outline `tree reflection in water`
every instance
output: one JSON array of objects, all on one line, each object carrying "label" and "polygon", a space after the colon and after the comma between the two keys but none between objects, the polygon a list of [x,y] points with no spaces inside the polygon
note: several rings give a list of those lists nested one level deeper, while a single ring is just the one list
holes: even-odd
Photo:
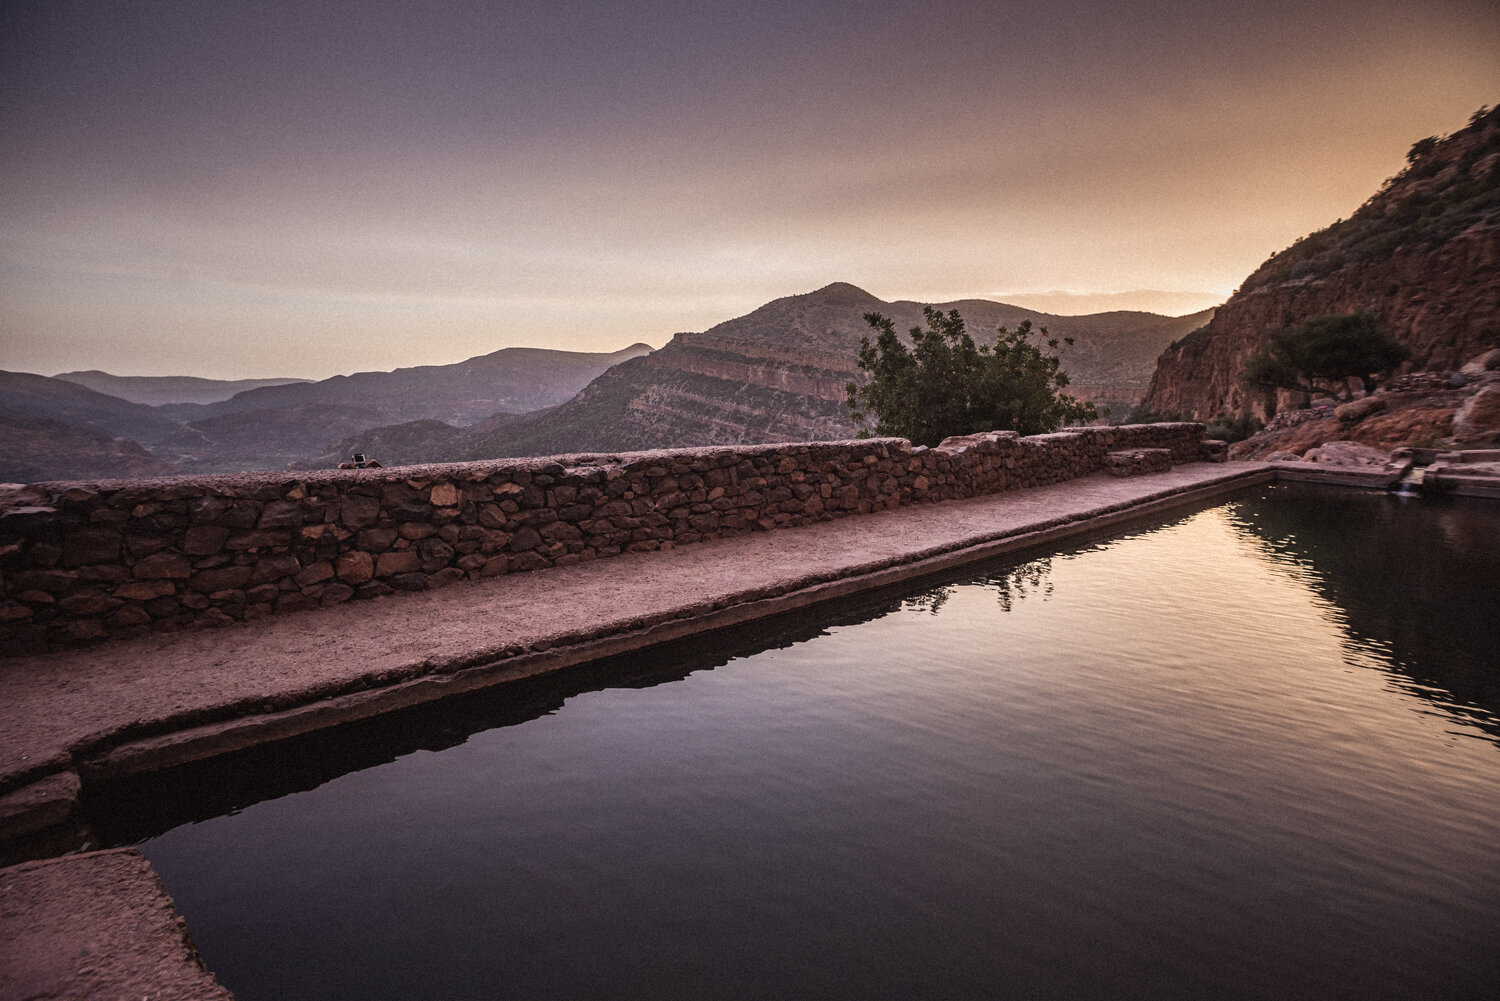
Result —
[{"label": "tree reflection in water", "polygon": [[[1053,558],[1049,555],[1033,559],[1023,563],[964,578],[962,584],[982,586],[996,591],[998,604],[1004,612],[1010,612],[1017,603],[1032,598],[1048,599],[1052,594],[1054,585],[1050,579]],[[955,592],[956,585],[945,584],[934,586],[923,592],[903,599],[900,604],[901,610],[937,614]]]}]

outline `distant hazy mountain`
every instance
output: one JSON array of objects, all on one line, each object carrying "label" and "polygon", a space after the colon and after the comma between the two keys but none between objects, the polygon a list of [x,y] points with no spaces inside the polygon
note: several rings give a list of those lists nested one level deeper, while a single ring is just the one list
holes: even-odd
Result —
[{"label": "distant hazy mountain", "polygon": [[180,431],[180,425],[151,407],[96,391],[75,383],[33,374],[0,371],[0,416],[54,420],[93,429],[111,438],[122,437],[153,446],[167,446]]},{"label": "distant hazy mountain", "polygon": [[[149,406],[88,388],[80,382],[25,373],[0,373],[0,417],[43,422],[25,425],[25,447],[18,446],[11,468],[0,467],[0,477],[6,480],[71,477],[108,477],[150,472],[228,472],[252,469],[280,469],[299,457],[324,452],[338,440],[364,430],[418,419],[436,428],[470,424],[500,412],[529,410],[565,401],[614,363],[652,350],[639,343],[616,353],[588,353],[512,347],[456,364],[364,373],[318,381],[256,387],[215,403],[177,403]],[[133,443],[164,464],[147,468],[126,446]],[[213,382],[162,377],[155,389],[166,391],[173,383]],[[47,434],[57,435],[56,461],[48,465]],[[121,380],[134,393],[154,380]],[[92,378],[96,373],[69,373]],[[124,444],[105,446],[119,438]]]},{"label": "distant hazy mountain", "polygon": [[172,414],[192,420],[250,411],[265,411],[316,404],[364,408],[383,414],[385,424],[425,419],[469,426],[498,412],[523,413],[565,402],[611,365],[652,351],[649,345],[638,343],[613,353],[586,353],[533,348],[508,348],[454,364],[403,368],[388,372],[364,372],[322,380],[254,389],[200,409],[172,408]]},{"label": "distant hazy mountain", "polygon": [[165,475],[181,471],[176,466],[152,455],[136,442],[112,437],[94,428],[66,421],[35,417],[0,416],[0,482],[22,483],[53,479],[103,478]]},{"label": "distant hazy mountain", "polygon": [[1010,304],[1064,316],[1073,316],[1121,310],[1146,312],[1175,316],[1212,308],[1220,304],[1228,297],[1224,294],[1209,292],[1182,292],[1145,289],[1111,293],[1083,293],[1064,291],[1039,292],[1003,295],[999,298]]},{"label": "distant hazy mountain", "polygon": [[96,370],[61,373],[53,378],[74,383],[132,402],[154,406],[176,403],[209,404],[227,400],[238,393],[263,387],[307,382],[311,380],[290,378],[219,380],[185,376],[118,376]]},{"label": "distant hazy mountain", "polygon": [[[893,318],[900,331],[921,323],[922,303],[885,302],[850,284],[837,283],[811,293],[780,299],[700,333],[680,333],[663,349],[612,367],[563,405],[522,415],[500,415],[467,428],[391,427],[350,437],[325,454],[298,465],[327,465],[343,454],[361,450],[389,464],[587,451],[605,452],[677,446],[843,438],[856,432],[844,408],[845,384],[859,376],[855,364],[860,338],[871,332],[862,315],[875,310]],[[1143,394],[1157,355],[1164,346],[1206,322],[1212,311],[1174,318],[1133,311],[1075,317],[1052,316],[988,300],[969,300],[937,305],[961,312],[976,338],[991,338],[999,325],[1013,328],[1026,319],[1056,336],[1074,336],[1076,344],[1063,350],[1064,367],[1073,379],[1070,392],[1126,412]]]}]

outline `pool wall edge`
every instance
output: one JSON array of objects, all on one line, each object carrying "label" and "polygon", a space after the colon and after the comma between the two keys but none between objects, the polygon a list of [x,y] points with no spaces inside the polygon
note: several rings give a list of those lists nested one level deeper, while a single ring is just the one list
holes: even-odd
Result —
[{"label": "pool wall edge", "polygon": [[747,598],[710,611],[691,611],[674,619],[458,669],[451,673],[427,675],[379,688],[330,697],[287,709],[181,729],[154,737],[127,741],[77,763],[84,782],[135,776],[257,746],[474,691],[553,672],[827,602],[935,574],[1016,551],[1048,545],[1065,539],[1273,482],[1277,473],[1266,468],[1232,472],[1220,480],[1184,490],[1169,490],[1124,504],[1107,505],[1080,517],[999,534],[994,538],[943,551],[914,553],[896,564],[854,567],[832,579],[812,581],[775,595]]}]

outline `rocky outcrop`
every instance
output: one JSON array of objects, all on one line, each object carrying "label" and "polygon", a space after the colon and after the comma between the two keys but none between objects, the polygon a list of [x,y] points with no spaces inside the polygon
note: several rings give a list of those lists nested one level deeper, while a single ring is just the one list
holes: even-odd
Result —
[{"label": "rocky outcrop", "polygon": [[1455,445],[1478,447],[1500,445],[1500,385],[1492,384],[1479,389],[1454,416],[1452,440]]},{"label": "rocky outcrop", "polygon": [[1351,441],[1330,441],[1310,450],[1304,457],[1304,461],[1311,461],[1327,465],[1380,467],[1388,464],[1392,458],[1387,451]]},{"label": "rocky outcrop", "polygon": [[1410,164],[1349,219],[1310,236],[1265,262],[1217,312],[1208,326],[1169,346],[1161,355],[1142,407],[1154,413],[1203,418],[1261,408],[1236,382],[1246,357],[1258,348],[1262,332],[1326,314],[1372,313],[1413,352],[1401,372],[1452,370],[1487,349],[1500,346],[1500,112],[1478,113],[1469,127],[1439,142],[1414,146]]},{"label": "rocky outcrop", "polygon": [[1490,351],[1451,373],[1420,372],[1399,376],[1375,394],[1338,406],[1323,406],[1281,411],[1262,431],[1229,447],[1235,459],[1272,459],[1282,457],[1300,458],[1325,442],[1350,441],[1385,450],[1403,446],[1481,448],[1500,443],[1500,351]]}]

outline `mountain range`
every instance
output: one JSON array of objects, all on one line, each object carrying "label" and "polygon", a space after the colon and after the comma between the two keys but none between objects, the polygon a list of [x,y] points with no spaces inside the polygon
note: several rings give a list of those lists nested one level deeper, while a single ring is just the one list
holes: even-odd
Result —
[{"label": "mountain range", "polygon": [[[903,329],[920,323],[923,303],[883,301],[848,283],[835,283],[813,292],[782,298],[702,332],[677,334],[659,351],[641,343],[607,355],[512,347],[454,364],[368,372],[316,381],[259,380],[252,386],[176,377],[120,377],[98,372],[74,372],[55,377],[0,372],[0,480],[328,467],[362,452],[389,464],[593,451],[850,437],[857,431],[845,412],[845,384],[861,376],[855,364],[866,312],[882,311]],[[1062,351],[1072,393],[1124,412],[1143,394],[1156,356],[1167,343],[1204,324],[1212,310],[1179,318],[1126,310],[1069,318],[978,299],[936,305],[961,311],[977,339],[1028,320],[1076,343]]]},{"label": "mountain range", "polygon": [[[391,464],[703,445],[843,438],[857,433],[845,410],[845,386],[864,377],[855,366],[867,312],[883,313],[901,330],[922,324],[922,302],[882,300],[853,285],[839,281],[814,291],[782,298],[699,332],[676,333],[659,351],[640,343],[610,354],[511,347],[455,364],[366,372],[316,381],[277,379],[226,382],[177,376],[122,377],[91,370],[53,377],[0,371],[0,481],[333,466],[358,452]],[[1027,321],[1073,343],[1059,351],[1071,394],[1111,409],[1117,421],[1135,411],[1200,420],[1262,408],[1236,378],[1265,331],[1324,314],[1370,312],[1412,351],[1399,385],[1462,387],[1468,370],[1500,340],[1500,110],[1481,107],[1460,132],[1415,142],[1403,168],[1353,214],[1269,257],[1220,307],[1177,317],[1127,310],[1066,317],[981,298],[930,305],[961,313],[977,341]],[[1383,413],[1335,431],[1377,441],[1416,433]],[[1460,404],[1450,401],[1421,431],[1444,440]],[[1415,412],[1400,393],[1384,393],[1378,405]]]},{"label": "mountain range", "polygon": [[[501,412],[519,412],[564,402],[612,365],[652,350],[638,343],[614,353],[588,353],[512,347],[450,365],[416,367],[335,377],[319,381],[265,380],[245,391],[233,392],[233,384],[179,377],[116,377],[88,371],[55,378],[26,373],[0,372],[0,481],[276,469],[324,450],[330,442],[372,427],[419,419],[446,427],[471,423]],[[152,406],[89,388],[84,380],[148,398],[178,397]],[[198,401],[228,388],[233,395],[206,403]]]},{"label": "mountain range", "polygon": [[[467,428],[380,428],[344,439],[328,452],[297,466],[304,468],[327,466],[339,456],[362,451],[388,462],[463,461],[494,457],[639,450],[660,447],[848,438],[858,432],[845,408],[846,383],[861,378],[856,363],[861,338],[871,333],[863,314],[877,311],[892,318],[901,330],[921,324],[923,304],[909,301],[886,302],[849,283],[835,283],[810,293],[782,298],[702,332],[678,334],[663,348],[608,369],[566,404],[521,415],[498,415]],[[1143,394],[1155,357],[1167,343],[1202,325],[1213,311],[1175,318],[1136,312],[1115,312],[1078,317],[1053,316],[985,299],[935,304],[944,311],[958,309],[977,340],[992,339],[998,326],[1015,327],[1027,319],[1056,336],[1073,336],[1074,346],[1062,349],[1063,366],[1073,380],[1068,392],[1109,406],[1122,417]]]},{"label": "mountain range", "polygon": [[119,376],[96,370],[61,373],[53,378],[73,383],[132,402],[156,406],[174,403],[189,403],[208,404],[227,400],[238,393],[267,386],[306,382],[311,380],[291,378],[219,380],[185,376]]}]

